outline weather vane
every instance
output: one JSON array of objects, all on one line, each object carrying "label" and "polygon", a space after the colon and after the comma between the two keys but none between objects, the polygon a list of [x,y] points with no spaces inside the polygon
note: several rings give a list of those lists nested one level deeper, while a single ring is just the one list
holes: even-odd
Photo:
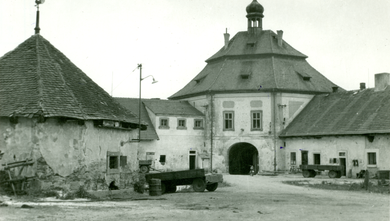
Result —
[{"label": "weather vane", "polygon": [[40,30],[39,25],[39,5],[44,3],[46,1],[44,0],[35,0],[36,5],[35,6],[37,7],[36,20],[36,26],[34,30],[35,30],[35,34],[39,34]]}]

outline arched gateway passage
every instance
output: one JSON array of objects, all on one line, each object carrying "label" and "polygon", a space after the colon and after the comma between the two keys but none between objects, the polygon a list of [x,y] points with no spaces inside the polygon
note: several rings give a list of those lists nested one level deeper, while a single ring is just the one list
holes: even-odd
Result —
[{"label": "arched gateway passage", "polygon": [[256,148],[252,144],[246,143],[237,143],[232,146],[231,147],[229,153],[229,174],[249,174],[250,170],[250,166],[253,165],[255,170],[255,173],[257,173],[259,168],[258,165],[258,152]]}]

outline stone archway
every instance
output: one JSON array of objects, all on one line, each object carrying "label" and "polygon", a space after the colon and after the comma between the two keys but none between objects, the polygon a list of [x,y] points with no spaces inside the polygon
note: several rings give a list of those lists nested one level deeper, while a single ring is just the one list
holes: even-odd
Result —
[{"label": "stone archway", "polygon": [[229,156],[229,174],[249,174],[250,166],[253,165],[255,170],[255,173],[257,173],[259,169],[258,156],[258,151],[254,145],[247,143],[236,143],[230,147]]}]

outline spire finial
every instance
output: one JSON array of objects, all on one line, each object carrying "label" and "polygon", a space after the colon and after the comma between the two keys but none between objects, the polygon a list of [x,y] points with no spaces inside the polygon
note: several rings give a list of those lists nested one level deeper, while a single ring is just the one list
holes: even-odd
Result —
[{"label": "spire finial", "polygon": [[35,6],[37,7],[36,20],[36,27],[34,28],[35,32],[35,34],[39,34],[40,30],[39,25],[39,5],[44,3],[46,1],[44,0],[35,0],[36,5]]}]

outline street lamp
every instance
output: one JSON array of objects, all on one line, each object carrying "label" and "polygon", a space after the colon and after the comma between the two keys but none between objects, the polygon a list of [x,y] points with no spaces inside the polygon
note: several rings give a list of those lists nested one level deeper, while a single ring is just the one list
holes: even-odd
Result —
[{"label": "street lamp", "polygon": [[142,64],[138,64],[138,69],[140,69],[139,91],[139,137],[138,142],[142,141],[141,140],[141,102],[142,104],[141,97],[141,84],[142,80],[143,80],[149,77],[152,77],[153,81],[152,84],[157,83],[157,82],[152,75],[149,75],[144,78],[142,78]]}]

